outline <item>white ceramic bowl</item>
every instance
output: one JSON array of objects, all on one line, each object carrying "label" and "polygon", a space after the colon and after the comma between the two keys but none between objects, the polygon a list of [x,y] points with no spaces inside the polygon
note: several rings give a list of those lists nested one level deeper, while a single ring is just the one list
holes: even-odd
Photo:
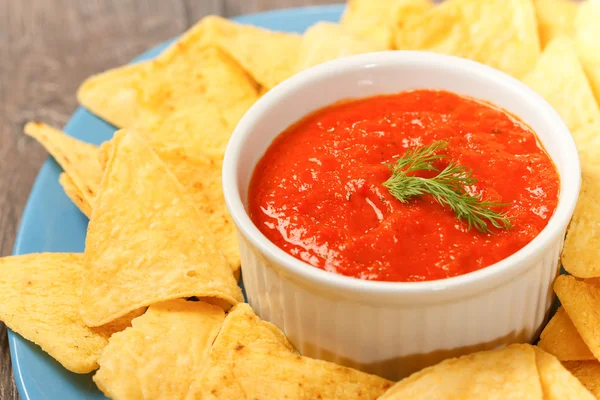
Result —
[{"label": "white ceramic bowl", "polygon": [[[249,303],[260,316],[281,328],[302,354],[351,366],[395,380],[448,357],[516,342],[528,342],[535,338],[547,316],[553,300],[551,285],[559,270],[559,256],[566,230],[578,197],[580,182],[580,169],[577,151],[569,131],[559,116],[545,100],[516,79],[482,64],[454,57],[421,52],[392,51],[360,55],[328,62],[300,73],[271,90],[252,107],[237,126],[226,152],[223,169],[223,189],[228,208],[239,231],[243,278]],[[445,90],[489,101],[518,116],[535,131],[559,170],[561,181],[558,207],[544,230],[530,243],[513,255],[489,267],[464,275],[442,280],[410,283],[364,281],[327,272],[311,266],[279,249],[258,230],[247,214],[248,187],[255,166],[273,140],[289,126],[309,113],[342,99],[395,93],[420,88]]]}]

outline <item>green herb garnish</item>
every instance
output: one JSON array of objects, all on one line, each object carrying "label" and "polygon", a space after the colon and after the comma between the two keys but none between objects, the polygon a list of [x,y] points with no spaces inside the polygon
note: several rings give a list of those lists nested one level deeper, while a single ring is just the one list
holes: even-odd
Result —
[{"label": "green herb garnish", "polygon": [[[509,229],[512,225],[506,214],[496,212],[490,208],[508,205],[489,201],[481,201],[481,195],[469,195],[464,188],[475,184],[477,180],[472,177],[472,171],[463,166],[451,162],[441,172],[433,165],[436,160],[447,158],[444,154],[435,153],[448,147],[448,141],[436,141],[428,146],[413,148],[409,150],[393,164],[389,165],[393,175],[383,184],[394,197],[404,203],[415,197],[419,197],[427,194],[432,195],[437,202],[452,209],[460,220],[466,222],[469,230],[474,227],[481,232],[489,233],[488,223],[499,229]],[[437,175],[431,178],[422,178],[411,174],[419,171],[437,171]]]}]

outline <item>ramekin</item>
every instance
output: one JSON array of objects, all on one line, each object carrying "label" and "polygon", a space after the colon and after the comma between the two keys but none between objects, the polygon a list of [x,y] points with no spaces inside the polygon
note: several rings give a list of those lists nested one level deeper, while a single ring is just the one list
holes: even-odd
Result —
[{"label": "ramekin", "polygon": [[[559,258],[567,226],[575,208],[580,186],[580,168],[577,150],[568,129],[553,108],[541,97],[519,81],[493,68],[457,57],[410,51],[391,51],[359,55],[328,62],[300,73],[266,93],[244,116],[235,130],[227,148],[223,168],[223,189],[228,208],[239,231],[242,271],[248,301],[261,318],[272,322],[284,331],[292,343],[302,354],[350,366],[391,379],[398,379],[443,359],[474,351],[499,347],[514,342],[529,342],[535,338],[547,317],[554,298],[551,286],[559,271]],[[395,93],[413,89],[441,89],[488,101],[516,115],[532,128],[558,168],[561,180],[558,206],[545,229],[528,245],[502,261],[481,270],[448,279],[413,283],[365,281],[328,272],[311,266],[283,251],[267,239],[252,222],[247,212],[248,188],[254,168],[274,138],[289,126],[309,113],[343,99]]]}]

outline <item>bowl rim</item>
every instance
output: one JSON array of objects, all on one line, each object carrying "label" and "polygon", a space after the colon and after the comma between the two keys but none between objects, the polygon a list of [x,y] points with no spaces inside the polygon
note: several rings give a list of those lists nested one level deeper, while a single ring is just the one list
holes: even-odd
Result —
[{"label": "bowl rim", "polygon": [[[394,50],[355,55],[326,62],[298,73],[267,92],[247,111],[234,130],[226,150],[223,165],[222,184],[226,204],[240,234],[274,262],[290,276],[340,291],[365,294],[391,295],[398,294],[418,294],[460,290],[490,281],[499,284],[494,278],[509,277],[531,266],[526,261],[541,254],[565,231],[575,209],[581,182],[579,156],[572,135],[560,116],[546,100],[519,80],[491,67],[474,61],[452,56],[419,51]],[[535,113],[544,115],[554,127],[551,140],[559,140],[566,159],[564,173],[559,175],[561,180],[568,179],[573,190],[566,193],[560,191],[557,207],[545,228],[529,243],[513,254],[489,266],[464,274],[444,279],[414,282],[399,282],[364,280],[322,270],[292,256],[271,242],[254,224],[242,202],[241,189],[238,184],[238,162],[247,136],[251,134],[253,127],[265,112],[298,88],[308,85],[315,80],[325,77],[331,78],[342,71],[398,65],[406,63],[436,63],[444,68],[457,69],[466,74],[474,73],[485,75],[485,79],[509,86],[521,96],[526,97],[529,103],[534,105]],[[265,151],[271,143],[265,143]],[[490,288],[489,284],[482,288]],[[556,165],[555,160],[548,154]]]}]

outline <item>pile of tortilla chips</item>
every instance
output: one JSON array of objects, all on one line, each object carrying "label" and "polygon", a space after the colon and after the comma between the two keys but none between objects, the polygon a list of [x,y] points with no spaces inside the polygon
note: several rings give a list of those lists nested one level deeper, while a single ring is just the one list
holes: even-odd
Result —
[{"label": "pile of tortilla chips", "polygon": [[[429,0],[350,0],[340,23],[317,23],[302,35],[271,31],[210,16],[200,21],[155,59],[109,70],[85,80],[76,94],[82,106],[122,130],[100,146],[84,143],[39,122],[28,123],[24,131],[41,143],[63,168],[59,181],[69,198],[90,219],[84,254],[44,253],[0,258],[0,318],[12,329],[38,345],[70,371],[83,374],[96,370],[93,381],[112,399],[235,399],[240,398],[347,399],[585,399],[600,398],[600,282],[600,173],[600,0],[449,0],[438,5]],[[479,61],[513,75],[541,94],[558,112],[571,130],[581,155],[583,182],[580,198],[565,241],[562,261],[569,274],[558,278],[554,288],[563,305],[543,331],[538,347],[519,345],[444,361],[394,384],[382,378],[298,354],[278,328],[258,318],[244,301],[237,283],[240,265],[235,227],[225,207],[221,185],[221,165],[225,149],[236,123],[261,95],[295,73],[334,58],[388,49],[408,49],[445,53]]]}]

